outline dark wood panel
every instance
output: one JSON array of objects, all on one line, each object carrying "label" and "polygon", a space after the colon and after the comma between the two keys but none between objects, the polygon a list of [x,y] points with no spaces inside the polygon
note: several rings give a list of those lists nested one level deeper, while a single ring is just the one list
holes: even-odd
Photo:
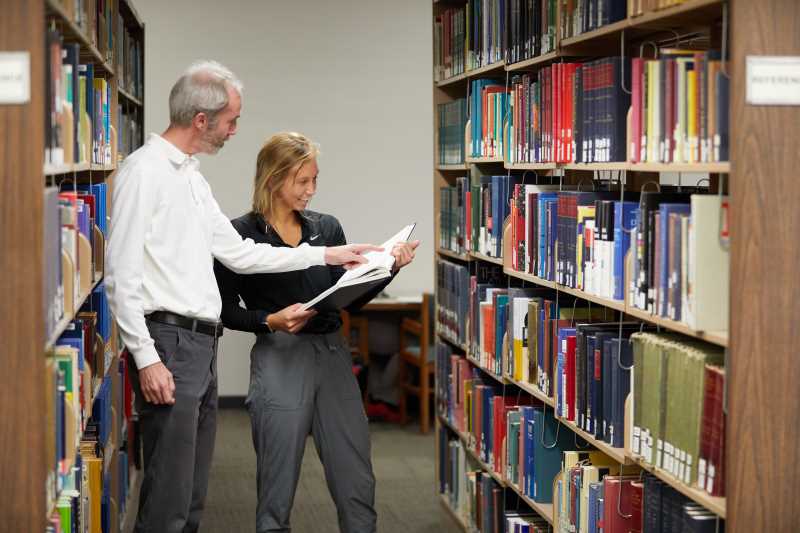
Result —
[{"label": "dark wood panel", "polygon": [[745,105],[745,63],[747,55],[800,55],[800,3],[795,0],[734,0],[731,4],[732,83],[731,94],[732,153],[731,194],[731,329],[728,377],[728,531],[735,533],[796,531],[800,520],[800,510],[795,501],[800,484],[800,372],[796,355],[800,334],[797,319],[800,306],[800,245],[796,242],[800,224],[800,183],[797,172],[800,167],[800,108]]},{"label": "dark wood panel", "polygon": [[0,18],[0,51],[29,51],[31,55],[31,101],[24,105],[0,105],[0,236],[0,352],[3,369],[0,373],[0,505],[0,531],[43,531],[45,526],[44,410],[44,335],[41,286],[42,270],[43,124],[44,120],[43,77],[44,45],[44,6],[41,0],[3,0]]},{"label": "dark wood panel", "polygon": [[44,416],[44,395],[44,331],[41,300],[42,254],[42,215],[44,111],[43,87],[44,29],[44,7],[41,1],[14,0],[3,2],[0,20],[0,50],[9,51],[29,50],[31,54],[31,102],[24,105],[0,105],[0,244],[0,309],[2,313],[0,333],[3,370],[0,374],[0,462],[0,531],[42,531],[44,527]]}]

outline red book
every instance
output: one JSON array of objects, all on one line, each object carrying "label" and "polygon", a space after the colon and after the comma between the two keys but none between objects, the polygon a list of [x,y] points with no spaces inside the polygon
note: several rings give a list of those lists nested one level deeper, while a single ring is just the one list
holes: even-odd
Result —
[{"label": "red book", "polygon": [[713,461],[712,456],[712,449],[714,445],[712,433],[712,428],[716,414],[715,398],[716,392],[716,382],[711,365],[706,365],[704,372],[704,390],[702,404],[702,411],[700,433],[700,444],[698,462],[698,485],[705,490],[711,491],[711,480],[709,474],[709,467]]},{"label": "red book", "polygon": [[566,366],[565,372],[566,374],[566,394],[565,400],[567,407],[567,420],[571,421],[575,421],[575,373],[576,341],[576,336],[569,336],[567,339]]},{"label": "red book", "polygon": [[711,447],[709,471],[711,475],[706,490],[715,496],[725,496],[724,460],[725,440],[725,414],[723,409],[725,380],[725,369],[709,365],[705,368],[708,376],[709,371],[715,383],[714,389],[715,393],[712,401],[713,409],[711,432]]},{"label": "red book", "polygon": [[665,136],[664,140],[665,152],[663,155],[662,161],[670,164],[673,160],[673,151],[675,146],[674,135],[674,131],[676,123],[676,101],[677,91],[675,91],[675,81],[676,61],[672,57],[664,60],[666,62],[665,67],[666,76],[665,91]]},{"label": "red book", "polygon": [[[642,528],[642,503],[642,485],[636,482],[638,477],[607,476],[603,479],[604,487],[604,531],[608,533],[617,533],[640,532]],[[638,516],[635,508],[638,504]],[[638,488],[633,486],[638,484]]]},{"label": "red book", "polygon": [[471,197],[471,191],[467,190],[465,194],[465,200],[466,204],[465,206],[466,212],[465,211],[466,222],[466,242],[464,243],[465,253],[472,250],[472,220]]}]

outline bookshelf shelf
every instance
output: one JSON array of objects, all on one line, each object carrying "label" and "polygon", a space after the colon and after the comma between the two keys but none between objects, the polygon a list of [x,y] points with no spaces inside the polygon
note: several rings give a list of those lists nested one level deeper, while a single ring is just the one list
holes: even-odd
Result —
[{"label": "bookshelf shelf", "polygon": [[632,457],[632,461],[643,469],[651,473],[673,488],[687,497],[711,511],[722,519],[726,519],[726,498],[722,497],[715,497],[702,490],[687,485],[661,469],[646,463],[638,457]]},{"label": "bookshelf shelf", "polygon": [[458,342],[453,340],[440,331],[437,334],[440,339],[449,344],[465,352],[468,352],[468,348],[464,345],[463,345]]},{"label": "bookshelf shelf", "polygon": [[534,384],[521,382],[514,380],[508,375],[504,375],[504,378],[507,383],[515,385],[543,403],[552,407],[555,407],[555,400],[545,394],[537,388]]},{"label": "bookshelf shelf", "polygon": [[466,532],[470,531],[469,527],[465,520],[452,508],[446,496],[442,494],[439,494],[440,501],[442,505],[447,512],[456,523],[462,529]]},{"label": "bookshelf shelf", "polygon": [[502,73],[505,69],[505,61],[503,60],[475,69],[467,71],[461,74],[436,82],[436,87],[444,87],[456,84],[471,79],[484,76]]},{"label": "bookshelf shelf", "polygon": [[81,43],[81,57],[86,59],[95,65],[96,72],[104,73],[110,76],[114,76],[114,69],[110,62],[104,57],[93,43],[89,39],[84,32],[72,19],[58,0],[46,0],[45,5],[48,14],[58,19],[60,23],[60,28],[63,33],[64,40],[68,42],[71,41]]},{"label": "bookshelf shelf", "polygon": [[730,173],[730,162],[719,162],[715,163],[629,163],[625,169],[638,172],[688,172],[711,173],[719,173],[726,174]]},{"label": "bookshelf shelf", "polygon": [[118,93],[130,102],[140,107],[144,106],[143,105],[142,101],[138,98],[134,96],[126,90],[121,87],[118,88]]},{"label": "bookshelf shelf", "polygon": [[627,306],[625,312],[632,317],[654,324],[679,333],[699,339],[724,347],[728,347],[728,336],[727,332],[706,332],[694,330],[684,323],[678,322],[662,317],[650,314],[649,312],[638,309],[631,306]]},{"label": "bookshelf shelf", "polygon": [[557,285],[553,282],[527,273],[516,271],[505,266],[503,270],[506,275],[536,284],[540,286],[554,289]]},{"label": "bookshelf shelf", "polygon": [[560,166],[566,170],[593,171],[620,170],[627,170],[630,165],[626,162],[608,162],[606,163],[567,163]]},{"label": "bookshelf shelf", "polygon": [[143,22],[131,0],[120,0],[120,11],[127,10],[127,15],[132,19],[136,26],[140,28],[144,26]]},{"label": "bookshelf shelf", "polygon": [[503,264],[502,258],[498,258],[492,257],[476,252],[470,252],[470,256],[475,259],[484,261],[500,265],[504,265]]},{"label": "bookshelf shelf", "polygon": [[625,311],[625,305],[623,301],[610,300],[581,290],[575,289],[558,284],[556,284],[555,287],[557,291],[566,293],[593,303],[612,309],[623,312]]},{"label": "bookshelf shelf", "polygon": [[514,483],[508,481],[507,486],[513,490],[523,501],[547,521],[549,524],[554,525],[554,508],[553,504],[543,504],[533,501],[529,496],[525,495],[521,489]]},{"label": "bookshelf shelf", "polygon": [[559,44],[563,52],[564,50],[577,45],[585,45],[583,44],[595,45],[602,41],[607,42],[613,41],[622,31],[630,26],[628,18],[623,20],[603,26],[597,29],[565,39],[561,40]]},{"label": "bookshelf shelf", "polygon": [[467,163],[474,164],[489,164],[504,163],[503,158],[499,157],[482,157],[478,158],[470,157],[466,157]]},{"label": "bookshelf shelf", "polygon": [[449,250],[438,248],[437,253],[442,256],[462,261],[468,262],[472,260],[470,256],[466,254],[460,254],[456,252]]},{"label": "bookshelf shelf", "polygon": [[601,440],[596,439],[587,432],[578,427],[575,423],[561,417],[557,417],[558,422],[571,430],[577,435],[581,437],[593,446],[622,465],[630,465],[635,463],[625,452],[624,448],[615,448]]},{"label": "bookshelf shelf", "polygon": [[89,168],[89,170],[93,171],[102,172],[108,172],[116,170],[116,165],[91,164]]},{"label": "bookshelf shelf", "polygon": [[487,375],[500,384],[504,384],[506,383],[505,379],[502,375],[498,375],[491,370],[483,366],[475,359],[469,355],[466,356],[467,361]]},{"label": "bookshelf shelf", "polygon": [[90,170],[90,163],[77,163],[75,164],[54,165],[46,164],[44,166],[43,172],[45,176],[53,176],[85,171]]},{"label": "bookshelf shelf", "polygon": [[504,162],[504,168],[511,170],[540,170],[544,171],[549,170],[555,170],[559,168],[559,165],[555,163],[514,163]]},{"label": "bookshelf shelf", "polygon": [[[75,317],[75,310],[73,310],[69,313],[65,312],[61,320],[57,323],[56,327],[50,337],[45,344],[45,351],[52,347],[69,324]],[[93,282],[89,290],[84,294],[79,295],[79,298],[75,305],[75,309],[80,309],[83,304],[102,280],[102,277]]]},{"label": "bookshelf shelf", "polygon": [[505,70],[511,72],[516,72],[534,69],[554,61],[561,57],[560,52],[556,50],[545,54],[514,63],[506,65]]}]

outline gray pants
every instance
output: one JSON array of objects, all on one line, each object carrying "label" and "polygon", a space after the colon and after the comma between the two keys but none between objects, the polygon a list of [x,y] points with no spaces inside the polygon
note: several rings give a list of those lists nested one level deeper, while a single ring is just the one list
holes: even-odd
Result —
[{"label": "gray pants", "polygon": [[217,397],[216,340],[214,336],[194,332],[174,326],[148,321],[148,327],[161,360],[172,373],[175,385],[175,405],[155,405],[145,401],[141,393],[137,370],[132,368],[130,375],[135,394],[143,441],[144,473],[135,528],[136,533],[185,533],[198,531],[205,498],[216,433]]},{"label": "gray pants", "polygon": [[368,426],[358,385],[353,375],[350,354],[339,333],[324,335],[294,335],[279,332],[259,336],[251,354],[251,374],[247,404],[251,419],[253,441],[257,456],[257,483],[258,497],[256,527],[258,533],[288,531],[293,500],[300,473],[306,438],[311,433],[324,470],[328,487],[337,509],[340,530],[344,533],[373,533],[376,529],[376,514],[374,508],[374,494],[375,482],[372,470]]}]

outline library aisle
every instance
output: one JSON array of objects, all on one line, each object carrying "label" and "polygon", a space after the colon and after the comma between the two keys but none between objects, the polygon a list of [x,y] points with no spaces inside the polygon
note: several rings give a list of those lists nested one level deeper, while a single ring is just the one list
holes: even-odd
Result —
[{"label": "library aisle", "polygon": [[[460,530],[439,504],[434,485],[433,434],[421,435],[416,424],[405,427],[386,423],[373,423],[370,427],[372,442],[372,459],[377,482],[376,493],[376,510],[378,514],[378,530],[382,533],[456,533]],[[203,528],[208,531],[253,531],[256,505],[254,467],[256,458],[251,442],[249,417],[244,409],[227,408],[220,410],[217,442],[211,474]],[[335,507],[328,492],[323,470],[310,437],[307,443],[291,521],[294,532],[334,533],[338,531]],[[124,532],[132,531],[131,523]]]}]

